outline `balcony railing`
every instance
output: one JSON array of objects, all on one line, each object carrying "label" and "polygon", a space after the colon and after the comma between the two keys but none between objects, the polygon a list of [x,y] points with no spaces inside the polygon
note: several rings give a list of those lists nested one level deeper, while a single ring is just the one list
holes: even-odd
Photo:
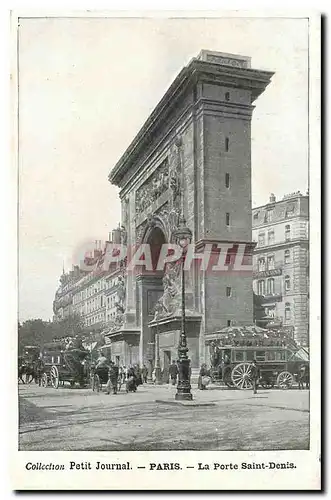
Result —
[{"label": "balcony railing", "polygon": [[253,270],[253,278],[266,278],[271,277],[278,276],[282,275],[282,269],[280,266],[276,266],[272,269],[258,270]]},{"label": "balcony railing", "polygon": [[261,298],[261,305],[263,305],[265,303],[275,302],[279,302],[282,301],[282,293],[275,293],[273,294],[267,294],[260,296]]}]

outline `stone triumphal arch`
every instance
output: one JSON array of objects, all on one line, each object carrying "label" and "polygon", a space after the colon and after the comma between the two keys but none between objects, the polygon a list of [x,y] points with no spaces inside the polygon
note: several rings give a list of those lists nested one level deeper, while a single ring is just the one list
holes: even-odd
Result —
[{"label": "stone triumphal arch", "polygon": [[[235,256],[239,244],[245,246],[245,255],[249,257],[252,253],[251,208],[251,123],[253,103],[268,85],[273,73],[251,69],[249,57],[206,51],[202,51],[199,56],[191,60],[180,72],[133,141],[109,175],[109,181],[120,187],[122,210],[122,222],[128,247],[147,243],[151,245],[154,264],[157,258],[162,244],[172,242],[172,233],[176,229],[180,215],[184,215],[197,251],[209,243],[214,253],[225,247]],[[148,272],[127,269],[125,273],[126,301],[123,321],[120,326],[109,334],[109,340],[121,355],[123,363],[136,362],[148,365],[151,372],[158,355],[164,374],[171,359],[177,359],[181,315],[180,304],[180,276],[178,264],[168,264],[165,269]],[[252,272],[231,272],[231,257],[227,272],[217,273],[198,271],[194,266],[186,277],[186,324],[189,352],[193,373],[206,358],[206,339],[224,326],[236,324],[253,324]],[[133,349],[134,357],[129,360],[126,354],[128,344]]]}]

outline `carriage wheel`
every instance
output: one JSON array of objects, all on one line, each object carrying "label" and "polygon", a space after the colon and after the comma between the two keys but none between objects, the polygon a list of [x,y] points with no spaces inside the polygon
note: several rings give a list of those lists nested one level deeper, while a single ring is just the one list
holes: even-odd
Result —
[{"label": "carriage wheel", "polygon": [[235,386],[239,389],[243,390],[252,389],[253,385],[251,378],[251,364],[249,363],[240,363],[233,368],[231,376],[232,381]]},{"label": "carriage wheel", "polygon": [[100,390],[100,379],[98,375],[99,374],[95,374],[93,378],[92,384],[92,388],[93,392],[99,392]]},{"label": "carriage wheel", "polygon": [[42,377],[41,378],[41,386],[43,387],[47,387],[48,383],[48,378],[46,373],[43,373]]},{"label": "carriage wheel", "polygon": [[286,390],[284,389],[289,389],[293,384],[293,376],[290,372],[286,371],[284,371],[280,373],[277,378],[277,386],[281,389]]},{"label": "carriage wheel", "polygon": [[57,367],[56,366],[52,366],[50,373],[51,384],[53,388],[57,389],[59,386],[59,372]]}]

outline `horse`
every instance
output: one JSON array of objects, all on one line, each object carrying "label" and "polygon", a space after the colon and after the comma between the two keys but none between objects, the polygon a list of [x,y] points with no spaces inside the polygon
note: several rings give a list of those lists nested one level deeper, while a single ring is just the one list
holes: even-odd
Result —
[{"label": "horse", "polygon": [[[21,380],[23,384],[30,384],[34,379],[37,384],[38,380],[38,374],[36,368],[35,363],[25,363],[27,364],[22,364],[18,369],[18,378],[19,382]],[[25,376],[25,381],[24,383],[23,376],[24,374]]]}]

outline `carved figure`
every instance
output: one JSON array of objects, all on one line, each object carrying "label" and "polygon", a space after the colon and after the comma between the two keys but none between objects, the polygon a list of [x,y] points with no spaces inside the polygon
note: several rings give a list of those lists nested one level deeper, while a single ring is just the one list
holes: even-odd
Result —
[{"label": "carved figure", "polygon": [[126,294],[125,285],[125,281],[123,277],[119,275],[118,281],[117,296],[117,300],[115,303],[115,305],[118,311],[124,312],[125,310],[125,298]]},{"label": "carved figure", "polygon": [[127,232],[125,228],[126,227],[122,225],[121,228],[121,243],[122,245],[126,245],[127,243]]}]

